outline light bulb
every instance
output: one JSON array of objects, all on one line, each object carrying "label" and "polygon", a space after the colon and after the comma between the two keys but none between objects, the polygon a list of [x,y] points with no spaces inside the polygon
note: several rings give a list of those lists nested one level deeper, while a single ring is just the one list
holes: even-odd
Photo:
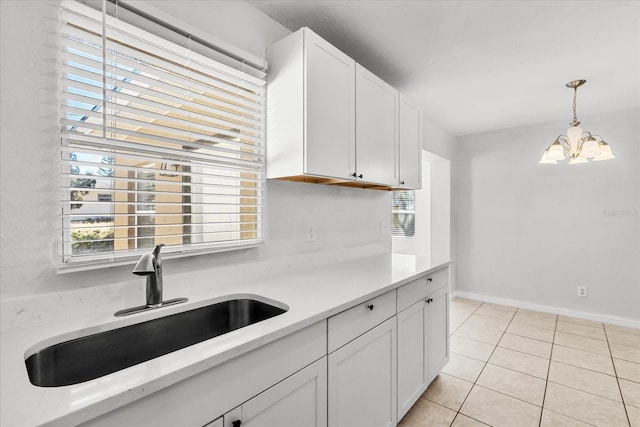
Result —
[{"label": "light bulb", "polygon": [[597,141],[592,137],[590,137],[583,143],[581,151],[581,156],[588,158],[592,158],[596,157],[600,154],[600,150]]},{"label": "light bulb", "polygon": [[571,165],[575,164],[588,163],[588,161],[585,157],[579,156],[575,156],[577,157],[572,157],[569,162],[570,166]]},{"label": "light bulb", "polygon": [[543,154],[541,160],[538,162],[541,164],[557,164],[557,161],[553,159],[550,158],[549,153],[549,149],[547,149]]},{"label": "light bulb", "polygon": [[565,158],[564,149],[560,141],[556,140],[547,150],[549,154],[548,157],[551,160],[562,160]]},{"label": "light bulb", "polygon": [[606,142],[602,141],[600,141],[598,145],[599,147],[599,154],[592,160],[594,161],[598,161],[607,160],[615,158],[610,147]]}]

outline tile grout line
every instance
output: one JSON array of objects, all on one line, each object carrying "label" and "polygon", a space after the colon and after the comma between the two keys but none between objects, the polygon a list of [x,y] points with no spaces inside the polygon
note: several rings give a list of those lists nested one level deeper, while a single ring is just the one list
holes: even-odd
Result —
[{"label": "tile grout line", "polygon": [[[594,369],[588,368],[581,366],[575,365],[568,362],[565,362],[556,360],[553,362],[560,364],[568,366],[575,368],[581,369],[592,372],[593,373],[599,374],[606,375],[610,377],[616,377],[616,374],[611,374],[600,371],[598,371]],[[562,385],[564,384],[558,383],[556,383]],[[571,348],[569,347],[563,347],[566,348]],[[562,347],[564,346],[560,346],[558,347]],[[583,391],[585,390],[580,390]]]},{"label": "tile grout line", "polygon": [[[460,414],[460,411],[462,407],[466,401],[471,391],[475,385],[475,380],[467,393],[456,413],[450,424],[450,427],[451,427]],[[472,315],[483,305],[485,305],[483,301],[480,305],[478,305],[474,311],[470,313],[467,317],[461,324],[458,328],[459,329],[470,317]]]},{"label": "tile grout line", "polygon": [[549,376],[551,363],[553,355],[555,339],[556,334],[557,330],[557,325],[559,316],[556,315],[556,319],[554,328],[554,332],[553,341],[551,345],[551,350],[549,356],[549,360],[545,382],[545,389],[543,395],[541,414],[539,422],[539,427],[543,426],[542,425],[542,417],[544,410],[547,392],[549,381]]},{"label": "tile grout line", "polygon": [[[516,313],[520,309],[516,308],[515,312],[512,314],[508,324],[497,342],[494,347],[486,362],[484,362],[484,366],[474,381],[472,386],[462,402],[455,416],[450,425],[451,426],[455,421],[455,420],[461,412],[460,412],[472,390],[477,385],[477,381],[482,374],[491,357],[495,351],[498,345],[512,321]],[[469,317],[463,323],[464,325],[471,315],[472,315],[485,303],[483,302],[475,311],[471,313]],[[485,424],[487,424],[482,421],[478,420],[472,417],[468,417],[475,420]],[[467,417],[469,415],[461,414]]]},{"label": "tile grout line", "polygon": [[577,337],[590,339],[595,341],[604,342],[608,342],[606,338],[604,339],[600,339],[587,336],[574,333],[560,330],[561,331],[556,331],[564,334],[571,335]]},{"label": "tile grout line", "polygon": [[607,344],[609,351],[614,373],[616,380],[617,385],[618,383],[618,388],[622,402],[623,409],[624,409],[627,420],[628,425],[631,426],[631,423],[624,396],[622,389],[620,385],[620,380],[618,376],[617,371],[615,364],[613,360],[613,356],[606,329],[607,328],[603,326]]},{"label": "tile grout line", "polygon": [[[550,382],[579,391],[587,393],[599,398],[603,398],[610,401],[622,403],[625,411],[627,425],[631,425],[629,414],[620,383],[620,378],[617,373],[617,369],[611,349],[611,343],[604,323],[600,323],[605,336],[604,340],[569,332],[558,330],[558,324],[562,319],[556,314],[553,332],[553,340],[551,343],[551,351],[549,355],[546,378],[537,377],[533,375],[509,368],[502,367],[511,371],[527,375],[534,378],[545,380],[545,386],[538,426],[542,427],[542,414],[544,413],[548,386]],[[550,367],[553,360],[553,356],[556,344],[561,347],[584,352],[599,356],[608,357],[612,364],[613,370],[621,397],[621,401],[612,399],[608,397],[596,394],[549,380],[550,376]],[[473,389],[478,386],[521,401],[525,403],[532,403],[502,392],[481,386],[478,382],[491,358],[495,352],[506,333],[511,333],[507,331],[513,322],[517,320],[517,315],[520,310],[517,306],[515,311],[511,316],[508,323],[502,332],[500,338],[496,344],[492,344],[476,340],[472,338],[459,336],[459,337],[476,342],[494,346],[486,361],[455,352],[451,352],[485,363],[473,382],[471,387],[464,398],[451,423],[452,426],[460,415],[467,417],[484,424],[484,422],[466,414],[462,414],[461,410]],[[588,350],[563,345],[555,343],[558,332],[578,337],[607,343],[608,355],[605,355]],[[475,315],[483,317],[492,317],[476,313],[485,303],[483,302],[461,322],[457,330]],[[561,364],[609,376],[613,376],[611,374],[563,362],[556,362]],[[576,421],[585,422],[576,418],[549,409],[549,411]],[[517,334],[512,334],[514,335],[540,342],[550,343],[548,341]],[[540,358],[542,357],[518,350],[508,349],[512,351]],[[600,329],[592,325],[583,325],[579,323],[574,324],[587,327],[594,329]],[[479,325],[488,327],[499,328],[494,325]],[[523,323],[526,325],[536,328],[539,326]],[[575,323],[566,320],[565,323]],[[552,329],[550,328],[540,328],[543,329]],[[466,380],[461,377],[460,380]],[[454,335],[455,332],[449,335]],[[458,378],[454,375],[451,376]]]},{"label": "tile grout line", "polygon": [[[552,343],[552,348],[549,361],[549,366],[547,376],[545,383],[545,391],[543,399],[543,412],[544,410],[544,403],[546,399],[546,393],[547,387],[550,382],[565,387],[595,396],[599,398],[603,398],[613,402],[623,403],[623,406],[625,406],[623,401],[622,402],[614,400],[604,396],[599,395],[583,390],[563,384],[554,382],[549,380],[550,367],[552,360],[553,351],[556,345],[562,347],[574,349],[574,348],[558,344],[555,343],[555,330],[554,332],[554,343]],[[611,376],[611,375],[601,372],[567,363],[561,362],[556,361],[556,363],[561,363],[561,364],[582,369],[601,374]],[[591,424],[568,415],[551,410],[549,410],[563,416],[587,424]],[[597,353],[595,353],[585,350],[579,349],[575,349],[581,351],[605,357]],[[615,370],[615,366],[612,360],[612,365],[614,365],[614,377],[618,378]],[[625,413],[627,416],[627,421],[630,423],[625,407]],[[610,357],[612,352],[609,349]],[[620,389],[621,398],[622,397],[622,393]],[[556,323],[560,320],[558,319]],[[618,384],[619,387],[619,381]]]}]

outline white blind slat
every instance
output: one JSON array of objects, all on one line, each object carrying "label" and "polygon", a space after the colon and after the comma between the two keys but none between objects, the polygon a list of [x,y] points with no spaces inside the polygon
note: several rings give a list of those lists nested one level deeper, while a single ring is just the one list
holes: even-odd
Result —
[{"label": "white blind slat", "polygon": [[189,39],[181,46],[75,1],[62,0],[60,17],[60,121],[62,137],[59,192],[62,206],[59,249],[61,265],[71,266],[112,262],[141,254],[157,244],[165,243],[164,253],[198,253],[231,249],[259,244],[262,239],[262,205],[264,197],[264,142],[265,80],[252,70],[236,69],[189,49]]},{"label": "white blind slat", "polygon": [[394,191],[392,198],[393,205],[392,208],[392,237],[413,238],[415,235],[415,191],[411,190]]}]

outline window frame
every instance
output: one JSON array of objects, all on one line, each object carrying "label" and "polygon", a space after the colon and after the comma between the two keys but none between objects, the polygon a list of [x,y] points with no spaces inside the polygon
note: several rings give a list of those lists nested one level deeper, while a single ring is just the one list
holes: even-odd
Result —
[{"label": "window frame", "polygon": [[[398,190],[393,192],[392,199],[392,231],[391,229],[392,238],[397,239],[416,239],[416,232],[415,228],[416,220],[416,211],[415,207],[416,199],[416,190]],[[395,226],[395,215],[397,214],[412,215],[412,219],[413,225],[410,229],[414,232],[410,235],[407,235],[407,230],[402,226]],[[397,193],[404,193],[411,194],[412,203],[413,209],[398,209],[395,202]],[[403,230],[402,234],[396,234],[396,230],[400,230],[399,229]]]},{"label": "window frame", "polygon": [[[235,197],[238,201],[238,211],[228,215],[236,215],[237,230],[223,233],[236,233],[239,237],[243,233],[255,234],[255,238],[238,238],[230,240],[197,244],[192,244],[190,238],[185,244],[183,231],[183,243],[165,248],[163,252],[167,258],[183,257],[227,251],[245,249],[260,246],[263,242],[263,214],[266,185],[264,151],[264,145],[266,97],[266,86],[261,98],[262,104],[260,123],[262,136],[257,138],[256,147],[256,156],[261,157],[261,161],[256,164],[255,177],[247,178],[242,177],[244,169],[237,169],[236,181],[241,182],[249,180],[255,183],[255,189],[252,195],[243,194],[243,185],[238,185],[236,194],[228,197]],[[61,164],[60,168],[61,184],[61,215],[59,240],[56,261],[59,272],[82,270],[108,267],[130,263],[138,258],[140,254],[148,252],[148,248],[140,248],[119,252],[115,249],[94,254],[75,255],[72,247],[73,241],[70,217],[73,211],[70,193],[72,176],[68,169],[71,161],[64,157],[73,151],[69,141],[75,138],[70,138],[68,132],[64,132],[64,100],[62,94],[62,80],[65,73],[60,59],[59,64],[59,71],[61,75],[61,110],[59,115],[61,122],[59,137],[61,144]],[[103,10],[99,11],[88,6],[69,0],[62,0],[62,8],[70,9],[77,13],[83,13],[90,14],[94,18],[100,15],[102,20],[114,20],[107,13],[103,2]],[[234,72],[252,79],[262,80],[264,86],[264,72],[251,71],[251,75],[244,73],[244,63],[241,70],[234,69],[220,62],[218,58],[208,58],[220,64],[221,69],[225,67]],[[120,25],[132,27],[142,35],[159,39],[170,45],[175,45],[175,42],[149,33],[147,24],[142,28],[133,24],[121,22]],[[243,199],[255,198],[255,211],[248,213],[242,213]],[[252,217],[256,227],[248,232],[242,231],[242,223],[240,217]],[[122,202],[115,201],[118,190],[113,187],[107,191],[103,188],[98,189],[103,193],[112,194],[112,202],[105,202],[114,205]],[[105,43],[103,46],[103,71],[103,94],[107,90],[106,77]],[[134,194],[136,210],[135,215],[136,224],[134,228],[137,235],[139,214],[138,209],[138,187]],[[193,236],[191,222],[188,222],[189,236]],[[184,185],[183,190],[173,194],[185,196]],[[104,95],[102,100],[95,100],[104,104],[106,99]],[[172,173],[171,166],[167,161],[168,170]],[[155,154],[160,155],[164,150],[158,150]],[[189,211],[189,218],[196,216]],[[183,218],[180,226],[184,227],[185,223]],[[189,51],[195,56],[202,54]],[[61,27],[64,25],[61,12]],[[194,166],[189,164],[189,173]],[[154,231],[154,240],[159,235]],[[206,193],[201,193],[206,196],[215,197]],[[201,188],[208,185],[200,183]],[[103,116],[107,114],[104,107]],[[238,158],[244,157],[239,153]],[[102,140],[109,140],[107,136]],[[165,163],[160,166],[164,169]],[[63,49],[61,44],[59,52]],[[197,50],[202,51],[202,47]],[[100,193],[96,197],[97,201]]]}]

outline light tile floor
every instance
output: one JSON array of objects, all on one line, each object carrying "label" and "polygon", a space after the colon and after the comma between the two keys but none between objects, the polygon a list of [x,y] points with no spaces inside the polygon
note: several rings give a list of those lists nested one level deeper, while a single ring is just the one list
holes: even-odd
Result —
[{"label": "light tile floor", "polygon": [[450,362],[400,423],[400,427],[463,426],[551,427],[560,426],[623,426],[640,427],[640,330],[575,318],[456,298],[450,304]]}]

